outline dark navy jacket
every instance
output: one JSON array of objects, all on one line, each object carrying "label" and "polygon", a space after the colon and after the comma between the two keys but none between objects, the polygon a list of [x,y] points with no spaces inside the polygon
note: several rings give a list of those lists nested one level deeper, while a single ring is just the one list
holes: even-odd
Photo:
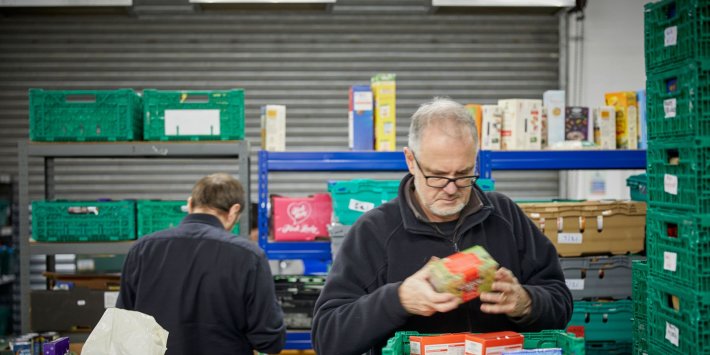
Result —
[{"label": "dark navy jacket", "polygon": [[[321,294],[316,304],[312,333],[315,350],[320,355],[359,355],[364,353],[379,354],[387,339],[400,330],[418,331],[423,333],[512,331],[527,332],[565,328],[572,315],[572,297],[567,287],[554,246],[512,200],[499,193],[472,189],[471,201],[450,234],[436,228],[412,207],[405,192],[413,177],[408,174],[402,181],[397,198],[366,213],[353,225],[340,248]],[[483,246],[501,266],[510,269],[530,295],[532,302],[531,314],[523,318],[513,319],[505,315],[492,315],[481,312],[479,298],[463,304],[451,312],[434,314],[430,317],[410,315],[400,304],[398,289],[403,280],[422,268],[433,256],[443,257],[476,245]]]},{"label": "dark navy jacket", "polygon": [[132,247],[125,261],[121,281],[121,286],[117,307],[141,312],[153,316],[159,324],[169,332],[167,350],[167,355],[224,354],[253,354],[252,349],[267,353],[279,353],[285,342],[285,328],[282,311],[276,300],[273,280],[268,263],[263,252],[254,244],[227,232],[216,217],[206,214],[191,214],[186,216],[178,227],[154,233],[140,239]]}]

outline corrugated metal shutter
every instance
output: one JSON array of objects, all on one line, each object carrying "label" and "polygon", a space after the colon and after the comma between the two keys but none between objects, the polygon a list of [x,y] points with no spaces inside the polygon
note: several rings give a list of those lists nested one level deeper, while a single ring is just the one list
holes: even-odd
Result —
[{"label": "corrugated metal shutter", "polygon": [[[141,0],[126,14],[40,16],[35,14],[5,12],[0,19],[0,172],[16,174],[16,141],[28,138],[28,88],[83,89],[143,88],[205,90],[240,88],[246,89],[246,135],[256,151],[259,145],[259,107],[266,104],[287,105],[287,150],[347,150],[347,90],[350,85],[369,82],[370,76],[381,71],[397,73],[397,123],[398,149],[405,145],[409,118],[419,104],[435,96],[444,95],[464,103],[493,103],[500,98],[539,98],[544,90],[559,87],[559,47],[558,18],[550,14],[431,13],[427,1],[340,1],[329,11],[199,11],[182,0]],[[185,198],[197,177],[216,171],[237,172],[235,164],[222,160],[181,161],[85,160],[57,160],[56,197],[65,199],[114,198]],[[554,172],[494,172],[498,189],[516,198],[541,198],[558,196],[558,174]],[[271,178],[271,192],[290,195],[326,191],[326,180],[360,177],[401,178],[399,173],[276,173]],[[31,199],[43,198],[42,161],[31,161]],[[256,155],[252,155],[252,182],[256,182]],[[256,183],[252,184],[252,201],[256,201]]]}]

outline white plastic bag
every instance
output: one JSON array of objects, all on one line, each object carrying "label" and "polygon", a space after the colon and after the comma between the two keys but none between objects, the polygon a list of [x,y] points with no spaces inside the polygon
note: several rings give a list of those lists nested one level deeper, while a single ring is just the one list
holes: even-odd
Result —
[{"label": "white plastic bag", "polygon": [[108,308],[88,338],[82,350],[82,355],[164,355],[167,343],[168,332],[159,325],[153,317],[136,311],[131,311],[115,308]]}]

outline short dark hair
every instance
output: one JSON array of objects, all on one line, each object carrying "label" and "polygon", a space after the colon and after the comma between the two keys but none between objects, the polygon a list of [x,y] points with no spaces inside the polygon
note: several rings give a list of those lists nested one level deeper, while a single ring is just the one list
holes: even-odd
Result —
[{"label": "short dark hair", "polygon": [[194,186],[191,194],[193,207],[206,207],[226,212],[229,212],[230,208],[235,204],[240,204],[240,212],[245,209],[245,192],[241,183],[229,174],[225,173],[217,173],[201,178]]}]

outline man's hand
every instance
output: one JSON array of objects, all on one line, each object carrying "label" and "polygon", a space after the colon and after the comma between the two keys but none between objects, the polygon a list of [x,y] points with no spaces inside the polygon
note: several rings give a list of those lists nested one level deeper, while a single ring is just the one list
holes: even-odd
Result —
[{"label": "man's hand", "polygon": [[449,293],[440,293],[435,290],[429,281],[430,274],[428,264],[414,274],[406,279],[400,286],[398,292],[401,304],[408,313],[415,315],[430,316],[437,312],[448,312],[457,308],[461,302],[459,298]]},{"label": "man's hand", "polygon": [[510,270],[502,267],[496,271],[494,282],[492,285],[492,292],[485,292],[480,295],[481,303],[481,311],[485,313],[496,314],[505,314],[511,317],[521,317],[530,313],[532,302],[528,293],[520,284],[517,279]]}]

